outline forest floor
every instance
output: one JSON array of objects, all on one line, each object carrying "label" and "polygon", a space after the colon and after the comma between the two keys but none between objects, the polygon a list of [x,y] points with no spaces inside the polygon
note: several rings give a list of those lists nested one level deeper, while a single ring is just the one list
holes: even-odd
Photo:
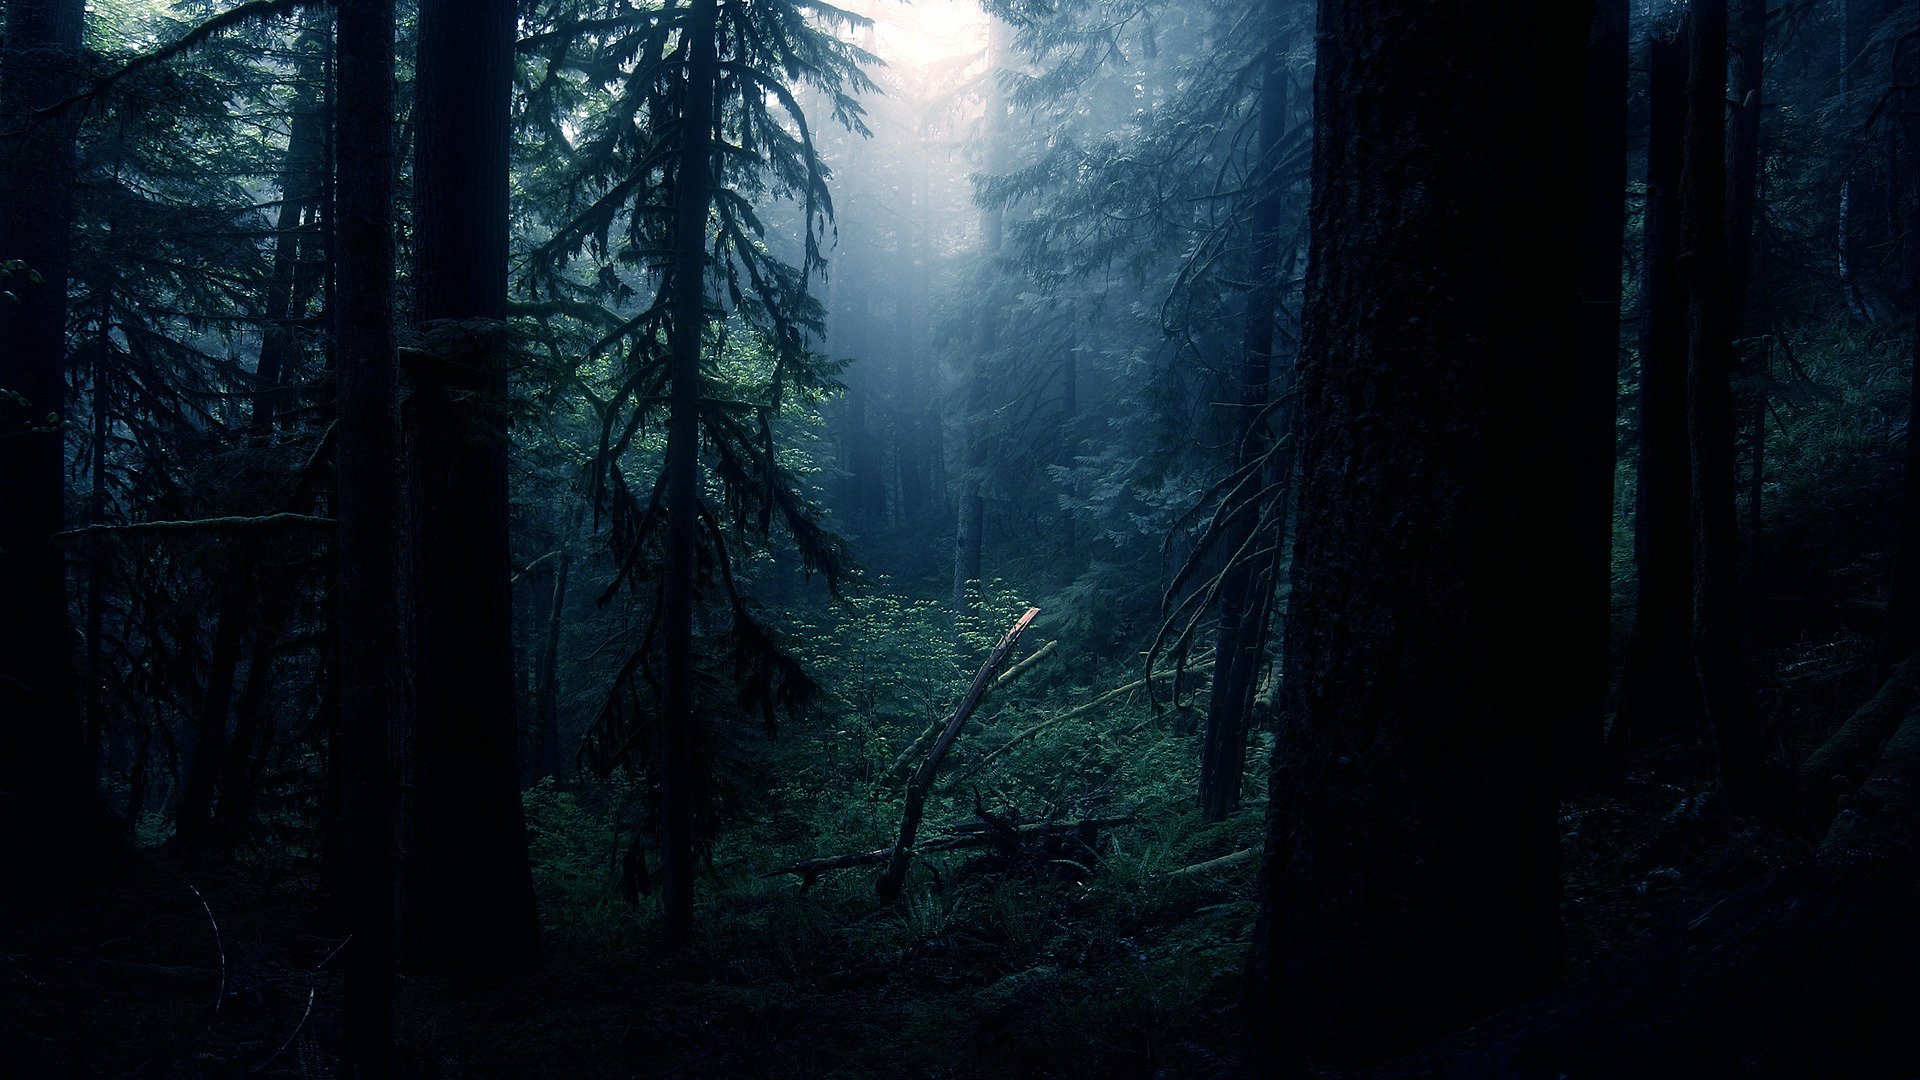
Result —
[{"label": "forest floor", "polygon": [[[1089,876],[1050,858],[951,855],[897,906],[873,902],[868,870],[843,871],[802,892],[797,878],[761,876],[780,865],[719,857],[701,899],[702,936],[674,961],[654,959],[647,935],[606,930],[647,923],[544,888],[554,952],[543,971],[472,985],[408,978],[400,995],[405,1077],[1230,1077],[1246,1075],[1235,1040],[1240,982],[1254,910],[1254,859],[1195,874],[1171,872],[1257,843],[1260,807],[1250,806],[1228,825],[1203,830],[1191,820],[1114,829]],[[131,851],[112,887],[47,917],[0,922],[0,1074],[23,1077],[329,1076],[338,1035],[339,937],[329,930],[314,875],[268,850],[199,868],[163,846]],[[1816,833],[1732,817],[1714,799],[1703,755],[1689,739],[1646,748],[1564,805],[1566,961],[1573,986],[1596,982],[1721,897],[1804,864]],[[1795,760],[1865,693],[1860,673],[1845,664],[1804,662],[1770,692],[1783,755]],[[1887,1075],[1917,1075],[1914,1046],[1887,1047]],[[1920,988],[1910,967],[1871,984],[1875,995]],[[1478,1075],[1468,1056],[1403,1075]],[[1740,1075],[1792,1075],[1761,1055]],[[1886,944],[1894,958],[1910,956],[1919,932]],[[1649,1067],[1594,1075],[1703,1075]],[[1829,975],[1868,958],[1826,957]]]}]

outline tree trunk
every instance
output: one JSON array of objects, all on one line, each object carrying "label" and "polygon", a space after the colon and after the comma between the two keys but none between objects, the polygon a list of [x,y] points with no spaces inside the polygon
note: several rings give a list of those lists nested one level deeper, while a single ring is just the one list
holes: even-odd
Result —
[{"label": "tree trunk", "polygon": [[[1908,237],[1909,278],[1913,288],[1908,303],[1914,309],[1913,340],[1910,346],[1910,386],[1903,487],[1898,515],[1898,532],[1886,620],[1879,647],[1879,667],[1882,678],[1898,663],[1920,647],[1920,234]],[[1902,177],[1911,222],[1920,230],[1920,153],[1909,153],[1906,176]],[[1909,138],[1909,146],[1920,150],[1920,139]]]},{"label": "tree trunk", "polygon": [[1567,645],[1589,664],[1585,678],[1569,689],[1575,709],[1566,737],[1566,769],[1570,775],[1588,774],[1599,762],[1605,734],[1604,710],[1608,685],[1611,632],[1613,507],[1621,308],[1621,284],[1626,218],[1629,8],[1628,0],[1598,0],[1587,46],[1584,113],[1586,120],[1580,274],[1579,372],[1583,380],[1574,388],[1568,422],[1579,425],[1580,456],[1564,495],[1580,522],[1578,534],[1585,573],[1576,594],[1558,601],[1569,605],[1568,622],[1579,634]]},{"label": "tree trunk", "polygon": [[75,110],[35,113],[67,96],[80,75],[84,13],[82,0],[8,0],[5,48],[0,55],[0,192],[0,271],[13,298],[0,304],[0,521],[0,700],[0,880],[9,894],[49,897],[85,885],[102,866],[113,835],[87,747],[77,696],[63,552],[53,537],[64,528],[64,445],[67,288],[75,177]]},{"label": "tree trunk", "polygon": [[[1271,494],[1262,489],[1289,479],[1272,463],[1238,500],[1238,522],[1222,545],[1238,563],[1229,566],[1220,591],[1217,660],[1210,693],[1200,767],[1199,796],[1203,821],[1224,821],[1239,805],[1256,683],[1265,658],[1277,546],[1284,531],[1284,518],[1260,523]],[[1251,213],[1251,269],[1234,424],[1234,466],[1236,470],[1266,457],[1276,438],[1274,420],[1260,416],[1269,404],[1274,363],[1275,324],[1280,298],[1281,220],[1285,192],[1277,176],[1265,175],[1276,169],[1289,114],[1288,74],[1281,36],[1285,6],[1278,0],[1268,0],[1265,31],[1268,41],[1262,81],[1255,175],[1264,175],[1265,185]],[[1250,543],[1258,551],[1242,552]]]},{"label": "tree trunk", "polygon": [[1565,517],[1535,505],[1543,484],[1565,484],[1582,436],[1557,409],[1592,381],[1542,343],[1561,339],[1576,314],[1581,207],[1579,125],[1538,126],[1541,105],[1576,110],[1592,6],[1410,0],[1320,0],[1315,98],[1315,186],[1296,423],[1300,473],[1279,731],[1250,977],[1252,1027],[1290,1065],[1348,1065],[1391,1054],[1523,997],[1555,977],[1559,952],[1556,759],[1573,706],[1567,688],[1590,680],[1592,667],[1533,598],[1577,594],[1591,573]]},{"label": "tree trunk", "polygon": [[1685,37],[1671,30],[1656,30],[1649,42],[1650,125],[1642,256],[1638,448],[1634,540],[1637,581],[1634,624],[1627,652],[1611,742],[1620,747],[1695,728],[1701,719],[1699,684],[1691,653],[1692,577],[1691,475],[1687,442],[1686,291],[1678,270],[1680,174],[1684,148],[1686,57]]},{"label": "tree trunk", "polygon": [[[959,437],[961,456],[955,508],[955,553],[953,579],[953,607],[962,612],[971,606],[971,594],[981,579],[985,505],[982,488],[985,459],[986,376],[976,358],[965,374],[965,408]],[[997,292],[990,283],[1004,244],[1004,209],[993,205],[982,212],[982,274],[975,302],[978,306],[977,357],[998,348]],[[998,18],[990,18],[987,56],[988,88],[983,125],[990,171],[999,165],[999,140],[1004,133],[1006,105],[998,89],[998,74],[1011,49],[1012,29]]]},{"label": "tree trunk", "polygon": [[570,546],[578,511],[570,517],[567,531],[560,541],[560,555],[555,572],[548,616],[536,671],[536,684],[537,778],[561,779],[562,769],[559,741],[559,654],[572,555]]},{"label": "tree trunk", "polygon": [[1725,211],[1727,10],[1725,0],[1693,0],[1688,12],[1689,42],[1688,106],[1681,190],[1681,266],[1688,285],[1688,432],[1693,490],[1693,647],[1707,720],[1712,731],[1726,793],[1735,805],[1751,810],[1758,799],[1764,763],[1755,707],[1743,668],[1739,639],[1741,601],[1737,583],[1738,529],[1736,514],[1736,422],[1732,388],[1734,300]]},{"label": "tree trunk", "polygon": [[1736,368],[1751,389],[1736,404],[1751,460],[1747,474],[1748,524],[1745,535],[1749,566],[1758,572],[1763,504],[1768,329],[1760,236],[1763,227],[1762,182],[1762,127],[1767,0],[1734,0],[1730,34],[1730,98],[1732,105],[1728,159],[1728,251],[1733,283]]},{"label": "tree trunk", "polygon": [[409,372],[411,387],[407,410],[415,735],[412,743],[416,783],[404,925],[409,960],[424,970],[468,974],[529,969],[539,958],[538,924],[519,789],[514,704],[508,496],[508,371],[499,341],[507,300],[510,99],[517,20],[514,0],[426,0],[421,4],[414,123],[415,321],[431,345]]},{"label": "tree trunk", "polygon": [[692,931],[699,727],[694,698],[693,613],[700,493],[699,473],[702,339],[704,330],[707,227],[715,180],[713,162],[714,97],[718,66],[716,51],[717,0],[690,0],[683,46],[687,75],[680,107],[681,144],[672,195],[674,206],[670,334],[670,403],[665,466],[668,537],[660,625],[663,655],[659,731],[660,829],[664,948],[671,951],[685,944]]},{"label": "tree trunk", "polygon": [[339,645],[339,751],[341,774],[342,901],[351,934],[345,957],[343,1072],[349,1076],[382,1077],[391,1069],[394,893],[390,737],[400,713],[403,670],[398,533],[402,520],[396,463],[401,449],[397,405],[397,370],[394,330],[394,113],[395,29],[393,0],[340,0],[337,18],[337,172],[335,209],[337,410],[336,477],[337,634]]}]

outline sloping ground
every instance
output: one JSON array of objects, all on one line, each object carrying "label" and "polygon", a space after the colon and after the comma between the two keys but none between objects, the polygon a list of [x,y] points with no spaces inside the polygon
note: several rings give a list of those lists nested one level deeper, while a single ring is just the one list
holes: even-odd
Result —
[{"label": "sloping ground", "polygon": [[[1243,849],[1258,839],[1260,808],[1251,806],[1226,826],[1203,830],[1190,820],[1151,820],[1108,833],[1089,871],[1052,851],[952,852],[917,872],[902,905],[876,903],[869,868],[837,872],[804,892],[793,877],[761,878],[786,856],[757,846],[721,853],[700,897],[704,937],[671,964],[650,958],[648,903],[631,913],[619,901],[599,833],[570,832],[582,854],[544,895],[556,952],[544,972],[476,987],[410,979],[401,986],[404,1077],[1089,1077],[1241,1077],[1260,1073],[1242,1059],[1235,1030],[1240,979],[1253,912],[1252,859],[1171,873]],[[1677,740],[1639,752],[1612,781],[1568,799],[1563,818],[1569,982],[1560,990],[1373,1074],[1384,1077],[1886,1077],[1920,1075],[1910,1001],[1920,997],[1920,891],[1910,858],[1821,858],[1816,822],[1756,823],[1730,815],[1708,792],[1709,773],[1693,743]],[[330,1074],[337,1037],[337,946],[311,875],[263,852],[199,869],[158,848],[130,855],[113,888],[53,913],[0,918],[0,1076],[313,1076]],[[1847,691],[1785,703],[1776,716],[1819,712],[1835,728]]]}]

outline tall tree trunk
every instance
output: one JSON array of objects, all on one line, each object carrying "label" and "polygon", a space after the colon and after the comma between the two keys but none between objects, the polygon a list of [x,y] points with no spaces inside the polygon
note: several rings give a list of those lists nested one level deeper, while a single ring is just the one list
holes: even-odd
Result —
[{"label": "tall tree trunk", "polygon": [[1728,153],[1728,251],[1733,284],[1736,369],[1750,389],[1736,405],[1750,455],[1746,539],[1749,566],[1757,569],[1762,546],[1761,529],[1765,454],[1766,378],[1768,371],[1768,331],[1760,236],[1764,222],[1762,198],[1762,128],[1767,0],[1734,0],[1730,32],[1730,97],[1732,107]]},{"label": "tall tree trunk", "polygon": [[695,863],[699,727],[694,698],[693,607],[698,542],[701,361],[704,328],[707,228],[715,181],[713,157],[714,99],[718,68],[716,49],[717,0],[690,0],[682,51],[687,75],[679,112],[681,140],[675,180],[670,335],[670,403],[665,466],[668,539],[660,624],[663,657],[659,729],[660,829],[664,948],[674,950],[685,944],[692,931]]},{"label": "tall tree trunk", "polygon": [[[1256,682],[1265,657],[1276,548],[1284,531],[1284,520],[1259,521],[1274,496],[1264,488],[1287,481],[1277,466],[1266,465],[1238,497],[1237,522],[1223,545],[1232,560],[1220,590],[1217,659],[1210,693],[1200,766],[1199,797],[1204,822],[1223,821],[1239,804]],[[1260,100],[1256,172],[1266,185],[1251,212],[1251,267],[1234,424],[1234,467],[1239,470],[1265,458],[1274,443],[1274,418],[1261,416],[1270,401],[1276,321],[1280,297],[1281,221],[1285,193],[1276,172],[1289,113],[1288,75],[1281,38],[1285,4],[1268,0],[1264,31],[1267,41]]]},{"label": "tall tree trunk", "polygon": [[1911,289],[1907,303],[1914,309],[1913,340],[1910,346],[1911,369],[1903,485],[1898,516],[1898,540],[1894,555],[1886,621],[1879,644],[1878,673],[1883,680],[1899,662],[1920,647],[1920,151],[1920,139],[1913,138],[1914,122],[1909,119],[1907,169],[1902,181],[1911,225],[1907,253]]},{"label": "tall tree trunk", "polygon": [[559,656],[572,557],[571,544],[578,521],[578,509],[569,516],[567,529],[560,541],[560,554],[554,576],[547,621],[536,667],[536,778],[560,779],[562,772],[559,738]]},{"label": "tall tree trunk", "polygon": [[1688,424],[1693,492],[1693,647],[1707,719],[1712,730],[1726,793],[1735,805],[1751,809],[1758,798],[1764,762],[1755,707],[1743,668],[1739,638],[1741,597],[1737,586],[1738,532],[1736,513],[1736,423],[1732,388],[1734,299],[1725,214],[1727,0],[1693,0],[1688,11],[1689,43],[1688,105],[1681,189],[1682,269],[1688,283]]},{"label": "tall tree trunk", "polygon": [[499,339],[507,305],[510,102],[517,20],[515,0],[423,0],[420,12],[414,131],[415,319],[432,345],[409,371],[412,390],[407,408],[415,711],[413,832],[404,921],[408,958],[422,969],[463,973],[526,970],[539,960],[538,924],[516,765],[508,499],[508,369]]},{"label": "tall tree trunk", "polygon": [[[83,690],[86,756],[95,769],[99,767],[105,723],[104,676],[105,587],[111,564],[107,535],[95,535],[87,545],[85,662],[82,674],[85,681]],[[109,500],[107,477],[108,430],[112,422],[111,397],[113,351],[109,348],[113,327],[111,295],[103,291],[97,344],[93,356],[90,391],[90,488],[87,501],[87,521],[94,525],[105,524]]]},{"label": "tall tree trunk", "polygon": [[1587,677],[1569,690],[1575,709],[1567,735],[1566,766],[1570,774],[1586,773],[1598,765],[1605,733],[1604,709],[1608,683],[1611,631],[1613,506],[1621,312],[1621,286],[1626,214],[1629,21],[1628,0],[1597,0],[1588,44],[1585,80],[1584,209],[1580,253],[1579,382],[1567,421],[1580,427],[1580,457],[1564,493],[1580,523],[1578,536],[1585,572],[1577,594],[1559,601],[1572,606],[1568,620],[1580,635],[1568,643],[1589,665]]},{"label": "tall tree trunk", "polygon": [[1539,126],[1539,106],[1578,107],[1591,4],[1514,5],[1486,0],[1320,0],[1315,98],[1315,188],[1295,431],[1301,463],[1279,731],[1250,977],[1252,1023],[1290,1063],[1348,1065],[1392,1054],[1528,995],[1555,976],[1559,956],[1556,763],[1571,697],[1592,671],[1536,600],[1578,592],[1591,570],[1567,535],[1572,522],[1535,505],[1543,484],[1565,484],[1582,435],[1555,409],[1592,381],[1541,343],[1559,339],[1576,314],[1581,203],[1579,125]]},{"label": "tall tree trunk", "polygon": [[1634,536],[1637,584],[1633,630],[1628,645],[1611,742],[1625,746],[1696,727],[1702,718],[1699,685],[1691,651],[1692,579],[1691,474],[1687,439],[1686,290],[1678,269],[1680,176],[1684,144],[1687,47],[1683,34],[1667,29],[1654,31],[1648,43],[1650,123],[1642,253],[1638,449]]},{"label": "tall tree trunk", "polygon": [[339,0],[337,20],[337,179],[335,184],[336,330],[336,629],[339,645],[339,748],[341,778],[342,904],[351,934],[345,957],[343,1070],[348,1076],[384,1077],[391,1069],[394,888],[390,739],[401,712],[403,663],[398,536],[402,520],[397,462],[401,448],[397,402],[398,380],[394,328],[394,126],[395,28],[393,0]]},{"label": "tall tree trunk", "polygon": [[[968,609],[974,583],[981,581],[985,506],[982,490],[985,455],[986,375],[977,358],[999,346],[999,293],[990,284],[1004,244],[1004,210],[990,205],[982,212],[982,275],[975,302],[979,305],[976,358],[964,375],[964,410],[959,438],[961,456],[955,504],[955,551],[953,581],[953,607],[958,611]],[[1002,159],[1000,140],[1005,134],[1007,104],[999,90],[998,76],[1012,46],[1012,28],[997,18],[990,18],[987,58],[989,77],[983,129],[990,172]]]},{"label": "tall tree trunk", "polygon": [[101,869],[112,833],[87,746],[76,687],[63,552],[54,536],[64,528],[64,442],[67,291],[75,176],[75,111],[37,112],[65,98],[80,75],[84,10],[82,0],[8,0],[4,52],[0,52],[0,192],[0,267],[7,267],[4,288],[14,295],[0,306],[0,518],[0,688],[0,880],[9,894],[50,896],[82,885]]}]

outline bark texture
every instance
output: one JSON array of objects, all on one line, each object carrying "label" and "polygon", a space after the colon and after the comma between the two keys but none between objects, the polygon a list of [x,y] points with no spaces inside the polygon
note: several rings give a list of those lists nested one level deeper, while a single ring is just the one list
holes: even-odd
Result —
[{"label": "bark texture", "polygon": [[1592,5],[1321,1],[1315,95],[1315,183],[1296,432],[1301,470],[1279,726],[1251,972],[1253,1027],[1293,1064],[1351,1064],[1391,1054],[1525,996],[1556,976],[1558,955],[1555,756],[1572,707],[1565,688],[1590,677],[1591,659],[1571,656],[1562,625],[1527,599],[1575,590],[1588,570],[1568,536],[1576,521],[1537,495],[1579,458],[1576,431],[1557,410],[1583,387],[1557,343],[1576,313],[1580,210],[1578,125],[1541,129],[1532,118],[1543,100],[1577,110]]}]

